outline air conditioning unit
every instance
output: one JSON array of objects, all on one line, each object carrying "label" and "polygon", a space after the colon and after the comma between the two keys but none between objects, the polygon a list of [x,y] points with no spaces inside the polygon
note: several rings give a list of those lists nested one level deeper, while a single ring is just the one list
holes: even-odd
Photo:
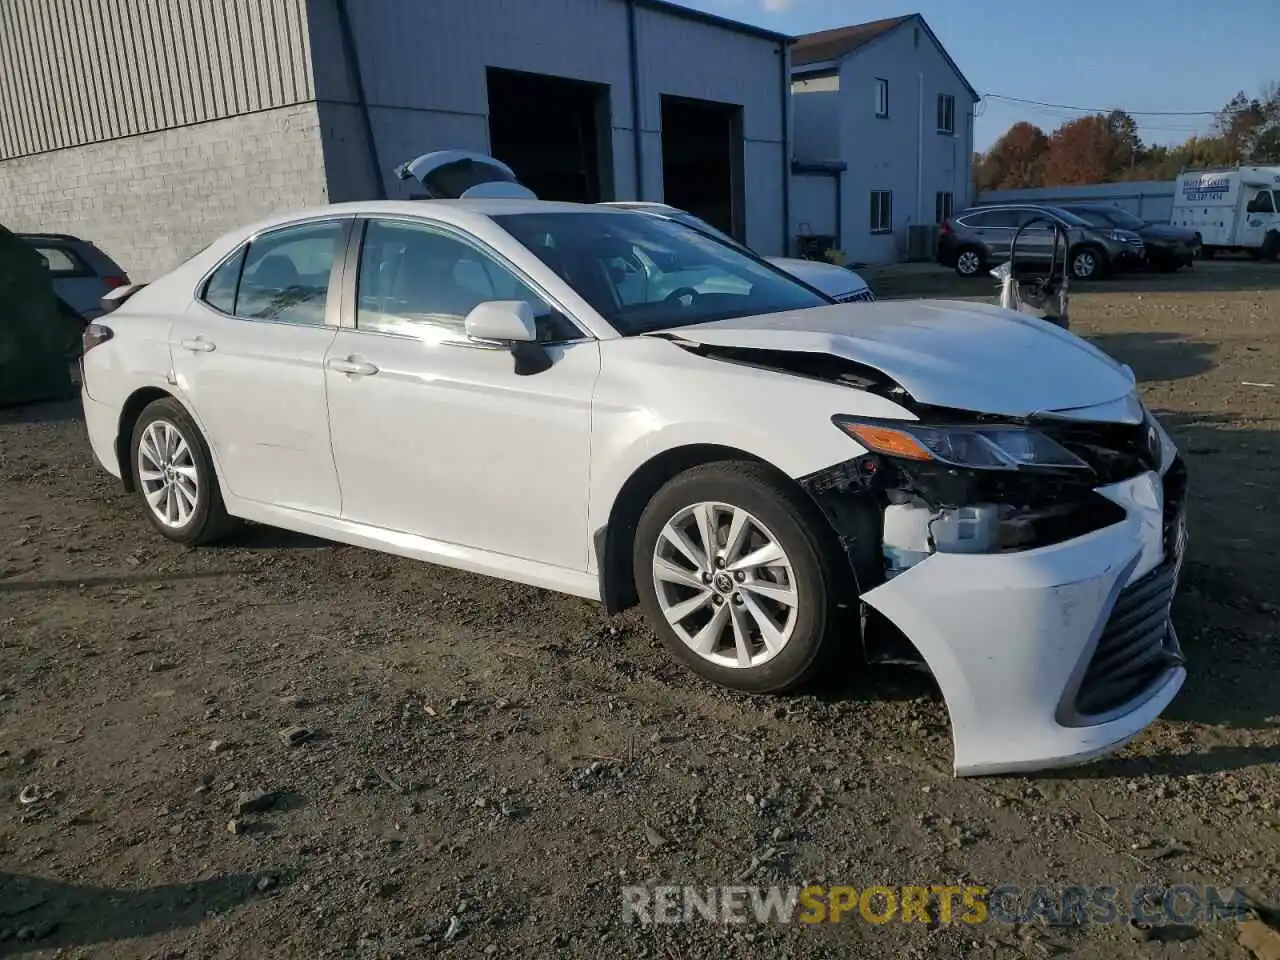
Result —
[{"label": "air conditioning unit", "polygon": [[907,260],[914,262],[930,261],[934,259],[937,245],[939,230],[938,225],[909,225],[907,232]]}]

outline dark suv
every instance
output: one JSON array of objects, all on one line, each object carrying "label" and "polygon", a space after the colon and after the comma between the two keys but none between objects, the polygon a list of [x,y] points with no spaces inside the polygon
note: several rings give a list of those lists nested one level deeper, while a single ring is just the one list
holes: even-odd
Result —
[{"label": "dark suv", "polygon": [[[1144,262],[1145,250],[1141,237],[1133,231],[1109,227],[1098,227],[1060,207],[1035,204],[994,204],[969,208],[942,223],[936,253],[938,262],[954,268],[962,277],[983,276],[989,268],[1008,260],[1014,235],[1020,227],[1035,219],[1047,219],[1059,224],[1066,230],[1068,241],[1068,260],[1073,278],[1081,280],[1100,279],[1115,269],[1140,266]],[[1048,225],[1033,225],[1024,231],[1018,241],[1018,264],[1047,267],[1053,255],[1055,233]]]},{"label": "dark suv", "polygon": [[1062,208],[1099,227],[1111,227],[1134,231],[1144,242],[1148,264],[1159,270],[1171,272],[1183,266],[1190,266],[1201,250],[1201,235],[1193,230],[1147,221],[1118,206],[1098,203],[1063,203]]},{"label": "dark suv", "polygon": [[41,256],[52,278],[55,292],[61,301],[87,321],[101,314],[100,299],[109,290],[128,284],[131,280],[123,269],[91,242],[67,234],[45,233],[25,233],[16,235],[34,249]]}]

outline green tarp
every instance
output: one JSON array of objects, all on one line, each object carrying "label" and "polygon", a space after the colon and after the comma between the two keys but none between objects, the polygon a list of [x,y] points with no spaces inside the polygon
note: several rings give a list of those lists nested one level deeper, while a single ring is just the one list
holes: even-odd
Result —
[{"label": "green tarp", "polygon": [[75,337],[75,319],[61,308],[53,290],[51,278],[40,254],[0,225],[0,406],[64,398],[75,394],[68,347]]}]

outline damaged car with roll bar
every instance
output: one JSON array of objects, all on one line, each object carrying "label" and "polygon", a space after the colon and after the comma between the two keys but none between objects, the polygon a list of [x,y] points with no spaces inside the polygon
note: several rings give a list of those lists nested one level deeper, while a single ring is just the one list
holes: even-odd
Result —
[{"label": "damaged car with roll bar", "polygon": [[154,284],[121,292],[86,334],[82,379],[86,422],[96,459],[136,494],[152,527],[171,540],[200,545],[247,520],[603,601],[610,613],[638,604],[672,656],[711,682],[755,694],[794,690],[855,648],[864,662],[914,662],[934,676],[950,715],[956,775],[996,773],[1079,763],[1117,748],[1147,727],[1177,694],[1186,674],[1170,611],[1186,543],[1186,469],[1170,437],[1140,400],[1132,371],[1082,339],[1043,320],[992,306],[940,300],[839,304],[751,253],[672,221],[608,207],[540,201],[482,154],[422,156],[400,170],[425,185],[429,200],[353,202],[278,217],[231,232]]}]

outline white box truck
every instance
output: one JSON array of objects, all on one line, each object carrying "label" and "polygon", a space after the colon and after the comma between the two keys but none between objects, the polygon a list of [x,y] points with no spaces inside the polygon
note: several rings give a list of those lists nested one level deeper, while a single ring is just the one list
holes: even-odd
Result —
[{"label": "white box truck", "polygon": [[1171,218],[1171,225],[1195,230],[1200,234],[1204,255],[1211,258],[1218,250],[1245,251],[1265,259],[1275,259],[1280,253],[1280,166],[1241,166],[1232,168],[1186,171],[1177,178]]}]

